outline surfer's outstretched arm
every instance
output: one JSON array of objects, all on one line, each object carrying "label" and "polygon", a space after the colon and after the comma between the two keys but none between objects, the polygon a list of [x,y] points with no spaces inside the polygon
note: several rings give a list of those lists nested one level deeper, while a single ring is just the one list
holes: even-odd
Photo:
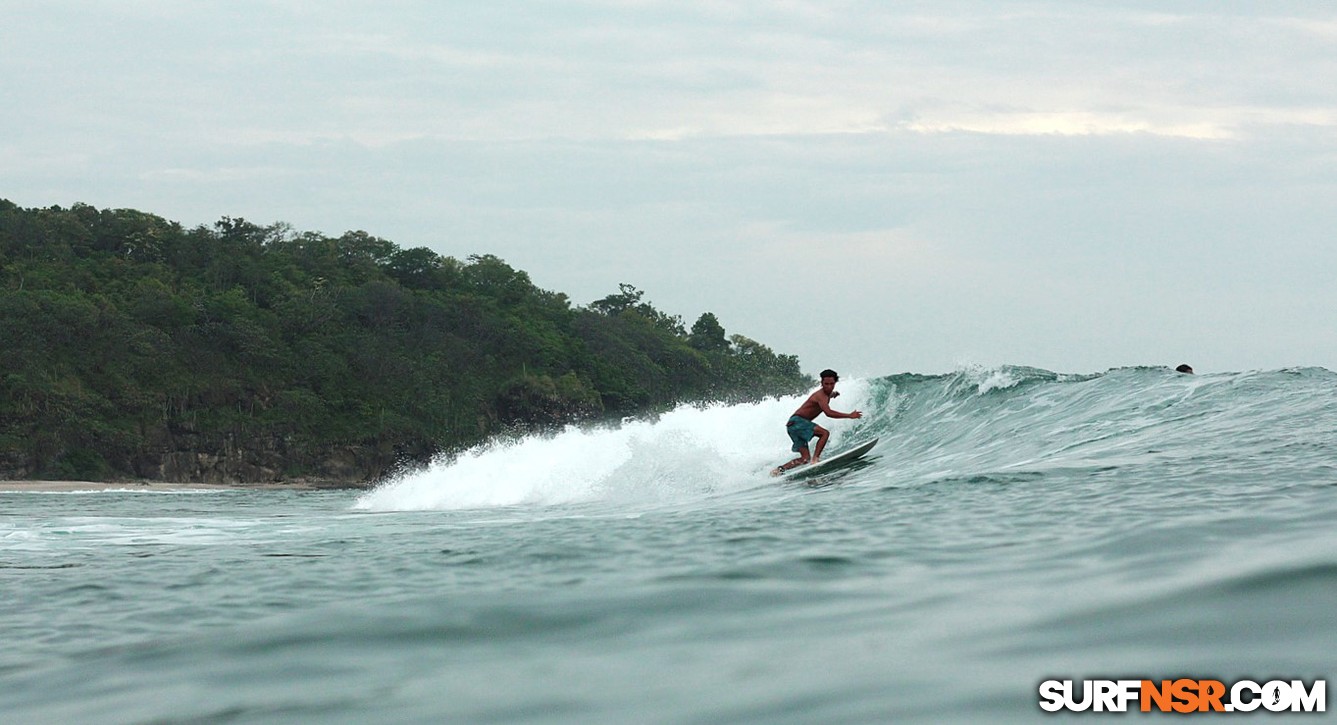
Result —
[{"label": "surfer's outstretched arm", "polygon": [[848,413],[837,411],[829,406],[829,397],[817,397],[817,401],[820,407],[822,413],[833,419],[857,419],[862,417],[862,411],[856,410]]}]

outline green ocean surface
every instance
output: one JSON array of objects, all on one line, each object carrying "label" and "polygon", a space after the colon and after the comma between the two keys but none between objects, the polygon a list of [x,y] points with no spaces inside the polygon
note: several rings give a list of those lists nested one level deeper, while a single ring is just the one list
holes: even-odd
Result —
[{"label": "green ocean surface", "polygon": [[1110,678],[1327,679],[1337,658],[1337,374],[1316,368],[1190,376],[1150,367],[1079,376],[1005,366],[933,376],[901,375],[842,383],[838,409],[864,409],[862,421],[832,421],[832,452],[870,436],[882,438],[865,464],[801,483],[765,475],[789,455],[783,424],[799,399],[677,410],[657,418],[498,442],[365,492],[267,490],[0,494],[0,713],[12,723],[726,723],[1046,722],[1098,715],[1050,716],[1037,706],[1042,680]]}]

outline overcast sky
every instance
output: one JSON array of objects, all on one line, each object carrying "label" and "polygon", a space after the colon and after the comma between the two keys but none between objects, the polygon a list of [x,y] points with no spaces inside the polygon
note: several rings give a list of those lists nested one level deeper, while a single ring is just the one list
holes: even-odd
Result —
[{"label": "overcast sky", "polygon": [[141,209],[194,227],[228,216],[336,235],[351,229],[450,255],[494,254],[529,273],[536,284],[586,304],[631,282],[658,308],[691,321],[711,310],[727,328],[799,357],[808,373],[832,366],[848,376],[946,372],[964,365],[1019,364],[1068,373],[1189,362],[1201,373],[1314,365],[1337,369],[1337,3],[940,0],[905,2],[607,0],[590,2],[0,0],[0,196],[26,207],[84,204]]}]

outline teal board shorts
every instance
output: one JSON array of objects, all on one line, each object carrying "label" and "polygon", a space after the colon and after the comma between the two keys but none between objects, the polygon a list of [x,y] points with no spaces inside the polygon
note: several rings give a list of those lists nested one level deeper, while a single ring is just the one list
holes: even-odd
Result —
[{"label": "teal board shorts", "polygon": [[791,450],[799,453],[815,435],[815,422],[795,415],[790,417],[786,425],[786,429],[793,443]]}]

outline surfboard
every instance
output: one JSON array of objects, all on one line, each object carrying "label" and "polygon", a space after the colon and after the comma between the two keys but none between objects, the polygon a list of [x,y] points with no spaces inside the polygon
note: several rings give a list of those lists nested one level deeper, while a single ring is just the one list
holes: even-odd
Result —
[{"label": "surfboard", "polygon": [[836,455],[824,458],[818,462],[813,464],[802,465],[783,473],[787,477],[797,479],[806,478],[835,470],[856,461],[866,454],[878,443],[879,439],[875,438],[853,447]]}]

